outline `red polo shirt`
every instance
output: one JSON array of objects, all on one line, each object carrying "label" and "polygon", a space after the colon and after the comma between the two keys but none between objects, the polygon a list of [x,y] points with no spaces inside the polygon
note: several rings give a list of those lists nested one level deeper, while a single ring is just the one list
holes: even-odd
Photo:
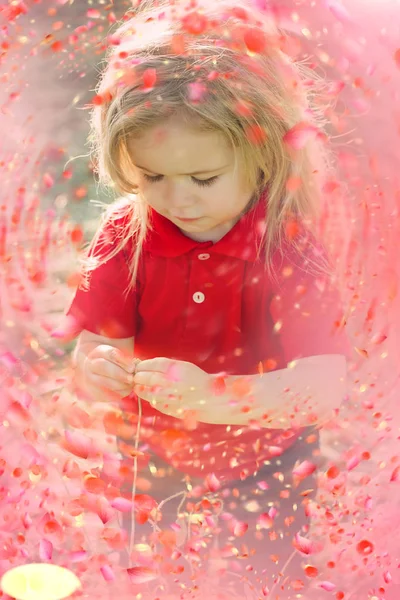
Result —
[{"label": "red polo shirt", "polygon": [[[217,243],[207,242],[199,243],[188,238],[171,222],[154,211],[151,215],[152,228],[147,235],[141,258],[136,288],[126,296],[125,292],[129,277],[129,261],[133,240],[117,256],[98,268],[93,274],[89,292],[78,290],[69,311],[77,322],[77,328],[114,338],[135,337],[135,355],[141,359],[163,356],[192,362],[210,373],[253,374],[263,365],[264,370],[280,369],[295,358],[328,353],[343,353],[343,341],[336,333],[335,323],[340,317],[339,301],[322,275],[315,274],[320,250],[304,238],[302,255],[292,249],[274,254],[275,277],[269,276],[259,250],[265,213],[264,200],[260,202],[250,211]],[[201,424],[193,431],[185,431],[183,421],[161,414],[144,401],[142,438],[157,455],[185,473],[202,476],[211,471],[223,478],[238,478],[242,472],[253,473],[280,447],[285,451],[294,441],[300,432]],[[104,232],[110,244],[114,242],[119,227],[124,225],[123,217],[118,221],[106,226]]]}]

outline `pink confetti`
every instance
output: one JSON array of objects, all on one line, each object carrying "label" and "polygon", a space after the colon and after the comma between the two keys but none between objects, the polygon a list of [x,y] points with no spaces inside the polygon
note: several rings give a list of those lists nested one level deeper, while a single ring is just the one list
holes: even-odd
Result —
[{"label": "pink confetti", "polygon": [[336,97],[337,96],[342,92],[345,87],[345,82],[341,81],[330,82],[327,92],[330,96]]},{"label": "pink confetti", "polygon": [[99,19],[101,16],[101,14],[99,10],[95,9],[89,9],[87,12],[87,17],[90,19]]},{"label": "pink confetti", "polygon": [[88,556],[88,553],[84,550],[79,550],[81,551],[72,552],[70,553],[69,558],[70,559],[72,563],[81,563],[87,560]]},{"label": "pink confetti", "polygon": [[114,499],[111,503],[112,508],[114,508],[120,512],[130,512],[132,509],[133,504],[132,501],[121,497],[119,497]]},{"label": "pink confetti", "polygon": [[188,86],[188,91],[189,91],[188,95],[189,101],[193,103],[197,103],[202,102],[207,92],[207,87],[203,84],[200,82],[193,82],[195,83],[190,83]]},{"label": "pink confetti", "polygon": [[39,555],[41,560],[44,561],[48,561],[52,559],[53,551],[53,544],[49,541],[45,539],[42,539],[39,544]]},{"label": "pink confetti", "polygon": [[392,577],[389,571],[385,571],[383,574],[384,583],[389,584],[392,582]]},{"label": "pink confetti", "polygon": [[361,457],[357,455],[355,455],[348,460],[346,464],[346,467],[348,471],[352,471],[354,469],[359,465],[361,461]]},{"label": "pink confetti", "polygon": [[110,582],[115,580],[115,575],[113,569],[108,565],[103,565],[100,569],[101,572],[105,581]]},{"label": "pink confetti", "polygon": [[347,10],[339,0],[328,0],[327,5],[331,13],[340,21],[346,23],[350,23],[352,20],[350,15]]},{"label": "pink confetti", "polygon": [[264,481],[259,481],[261,482],[257,482],[257,486],[260,487],[258,488],[264,491],[270,488],[268,482]]},{"label": "pink confetti", "polygon": [[318,586],[322,589],[328,592],[331,592],[335,590],[336,589],[336,585],[333,583],[328,581],[324,581],[318,584]]}]

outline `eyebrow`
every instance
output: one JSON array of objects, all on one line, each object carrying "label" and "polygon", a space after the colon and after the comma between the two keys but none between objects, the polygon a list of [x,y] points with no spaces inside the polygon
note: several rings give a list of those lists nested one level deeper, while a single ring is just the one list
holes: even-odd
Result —
[{"label": "eyebrow", "polygon": [[[193,176],[203,174],[214,173],[223,170],[229,166],[230,165],[225,165],[215,169],[202,169],[204,170],[188,173],[184,173],[181,175]],[[140,169],[148,172],[154,175],[160,175],[143,166],[137,165],[135,166]]]}]

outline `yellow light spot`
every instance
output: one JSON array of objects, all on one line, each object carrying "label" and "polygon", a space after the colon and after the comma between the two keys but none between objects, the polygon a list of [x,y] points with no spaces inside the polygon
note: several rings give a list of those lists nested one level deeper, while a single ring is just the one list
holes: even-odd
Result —
[{"label": "yellow light spot", "polygon": [[306,28],[303,28],[301,31],[305,38],[306,37],[307,39],[311,39],[312,35],[310,30]]},{"label": "yellow light spot", "polygon": [[34,563],[17,567],[6,572],[2,578],[1,583],[1,588],[4,593],[19,600],[61,600],[70,596],[82,586],[75,574],[67,569],[51,564],[45,564]]},{"label": "yellow light spot", "polygon": [[245,510],[248,512],[253,513],[257,513],[260,511],[260,507],[259,503],[255,500],[251,500],[245,504]]},{"label": "yellow light spot", "polygon": [[143,556],[148,555],[146,556],[150,556],[152,555],[152,551],[151,547],[147,544],[137,544],[134,546],[134,550],[138,552]]},{"label": "yellow light spot", "polygon": [[78,528],[80,528],[84,526],[84,515],[82,514],[75,517],[75,526]]},{"label": "yellow light spot", "polygon": [[39,348],[39,344],[37,340],[33,339],[30,342],[30,346],[32,350],[38,350]]},{"label": "yellow light spot", "polygon": [[284,267],[282,271],[282,275],[286,278],[292,276],[293,272],[293,268],[289,266],[285,267]]}]

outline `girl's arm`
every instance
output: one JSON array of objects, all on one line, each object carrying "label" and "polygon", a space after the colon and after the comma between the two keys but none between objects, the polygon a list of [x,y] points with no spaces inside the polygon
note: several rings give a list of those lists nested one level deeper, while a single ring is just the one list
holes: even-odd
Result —
[{"label": "girl's arm", "polygon": [[255,424],[264,428],[275,429],[288,429],[322,424],[332,417],[335,409],[339,408],[346,392],[346,360],[344,356],[332,354],[307,357],[291,363],[287,368],[259,375],[231,376],[211,375],[192,363],[160,357],[143,361],[138,364],[134,389],[138,396],[154,405],[159,411],[177,418],[183,418],[191,412],[199,422],[214,424],[239,426]]},{"label": "girl's arm", "polygon": [[[262,427],[276,429],[287,429],[321,424],[333,417],[335,409],[339,408],[346,393],[346,358],[341,355],[321,355],[300,359],[290,364],[287,368],[246,378],[231,376],[226,379],[225,405],[230,407],[220,421],[235,425],[246,425],[253,420]],[[242,398],[238,398],[238,391],[248,382],[248,391]]]}]

